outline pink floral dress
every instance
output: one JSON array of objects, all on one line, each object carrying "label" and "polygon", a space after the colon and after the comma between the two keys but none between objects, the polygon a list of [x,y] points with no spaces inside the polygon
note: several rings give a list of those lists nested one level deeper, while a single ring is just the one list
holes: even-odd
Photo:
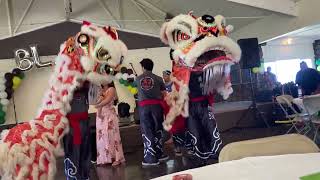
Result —
[{"label": "pink floral dress", "polygon": [[[96,133],[97,151],[97,164],[107,164],[115,162],[121,162],[121,163],[125,161],[122,145],[119,128],[119,119],[113,106],[115,98],[113,100],[103,107],[98,109],[96,123],[96,129],[97,135]],[[109,89],[103,94],[106,95]]]}]

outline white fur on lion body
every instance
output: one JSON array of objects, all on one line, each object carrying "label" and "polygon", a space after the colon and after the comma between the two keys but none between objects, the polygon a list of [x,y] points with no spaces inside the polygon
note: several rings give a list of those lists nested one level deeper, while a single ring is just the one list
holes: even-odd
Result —
[{"label": "white fur on lion body", "polygon": [[[230,79],[230,66],[235,63],[239,62],[241,55],[241,49],[236,43],[227,36],[233,29],[232,25],[227,25],[224,17],[220,15],[214,16],[214,22],[207,28],[214,28],[218,35],[212,35],[211,32],[206,33],[200,32],[200,28],[205,27],[202,23],[201,17],[197,18],[190,13],[186,15],[182,14],[177,16],[162,25],[160,32],[160,38],[164,43],[169,45],[172,50],[171,55],[175,65],[184,67],[191,70],[192,72],[199,57],[207,52],[216,50],[225,52],[226,59],[217,60],[206,65],[202,70],[204,74],[204,78],[208,81],[204,86],[204,95],[208,95],[216,92],[223,96],[226,100],[232,92],[233,92]],[[170,130],[175,119],[179,115],[186,117],[188,116],[189,96],[189,89],[188,85],[179,80],[179,77],[175,77],[173,72],[172,80],[174,81],[174,85],[180,88],[173,88],[173,90],[166,99],[167,103],[170,107],[170,109],[163,124],[166,130]],[[202,39],[197,40],[200,36]]]},{"label": "white fur on lion body", "polygon": [[[61,45],[59,53],[55,61],[55,67],[50,79],[48,91],[44,95],[43,103],[38,112],[37,118],[26,123],[20,124],[13,128],[2,132],[0,144],[0,175],[2,180],[23,180],[27,179],[40,180],[54,180],[56,172],[56,157],[65,155],[61,143],[63,137],[69,130],[69,123],[66,117],[67,113],[71,111],[70,103],[73,97],[74,91],[81,86],[81,82],[86,80],[99,85],[111,82],[112,78],[107,75],[100,72],[96,71],[95,67],[99,65],[107,65],[113,68],[121,64],[123,57],[126,53],[127,49],[123,42],[119,40],[116,31],[109,27],[99,28],[88,23],[82,26],[82,31],[78,34],[86,34],[97,40],[97,44],[94,48],[89,45],[89,54],[83,53],[72,57],[67,49],[68,41]],[[97,59],[97,49],[107,49],[112,57],[106,62]],[[76,44],[73,48],[80,51],[82,47]],[[13,132],[15,139],[8,139]],[[37,157],[37,150],[41,151],[39,157]],[[48,162],[48,169],[46,169],[46,162]],[[76,67],[74,70],[69,67]]]}]

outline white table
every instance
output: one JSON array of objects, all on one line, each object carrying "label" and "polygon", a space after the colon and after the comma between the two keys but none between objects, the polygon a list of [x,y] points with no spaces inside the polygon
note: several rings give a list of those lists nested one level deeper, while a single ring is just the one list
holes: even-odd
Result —
[{"label": "white table", "polygon": [[245,158],[240,160],[226,162],[189,170],[177,173],[172,174],[154,179],[152,180],[172,180],[173,175],[180,174],[188,173],[193,176],[193,180],[299,180],[300,177],[314,173],[320,172],[320,168],[319,164],[320,160],[320,153],[314,153],[310,154],[298,154],[274,156],[254,157]]}]

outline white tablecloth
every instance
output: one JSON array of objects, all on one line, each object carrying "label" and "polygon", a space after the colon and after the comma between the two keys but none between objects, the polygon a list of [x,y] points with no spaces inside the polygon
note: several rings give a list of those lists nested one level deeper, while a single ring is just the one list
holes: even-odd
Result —
[{"label": "white tablecloth", "polygon": [[240,160],[226,162],[189,170],[165,176],[154,179],[152,180],[172,180],[173,175],[178,174],[188,173],[192,175],[194,180],[299,180],[300,177],[314,173],[320,172],[320,153],[314,153],[310,154],[299,154],[274,156],[256,157],[245,158]]}]

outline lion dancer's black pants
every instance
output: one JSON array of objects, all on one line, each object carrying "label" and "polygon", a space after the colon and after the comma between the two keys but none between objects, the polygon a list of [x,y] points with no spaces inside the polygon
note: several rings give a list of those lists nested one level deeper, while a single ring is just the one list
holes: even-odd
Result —
[{"label": "lion dancer's black pants", "polygon": [[186,120],[186,143],[185,145],[189,152],[199,159],[204,162],[209,159],[215,158],[218,154],[222,144],[215,119],[210,107],[207,99],[203,97],[199,97],[201,98],[197,98],[191,99],[189,106],[189,116]]},{"label": "lion dancer's black pants", "polygon": [[160,100],[145,100],[139,102],[139,112],[140,122],[142,137],[144,145],[144,162],[147,163],[157,163],[159,159],[163,154],[163,128],[162,124],[164,119],[163,115],[163,111]]},{"label": "lion dancer's black pants", "polygon": [[69,120],[70,128],[69,133],[65,135],[64,140],[63,138],[64,144],[65,157],[64,161],[65,169],[65,174],[68,180],[85,180],[89,179],[90,163],[91,158],[90,153],[90,130],[88,118],[88,113],[76,113],[74,114],[70,114],[67,116]]}]

